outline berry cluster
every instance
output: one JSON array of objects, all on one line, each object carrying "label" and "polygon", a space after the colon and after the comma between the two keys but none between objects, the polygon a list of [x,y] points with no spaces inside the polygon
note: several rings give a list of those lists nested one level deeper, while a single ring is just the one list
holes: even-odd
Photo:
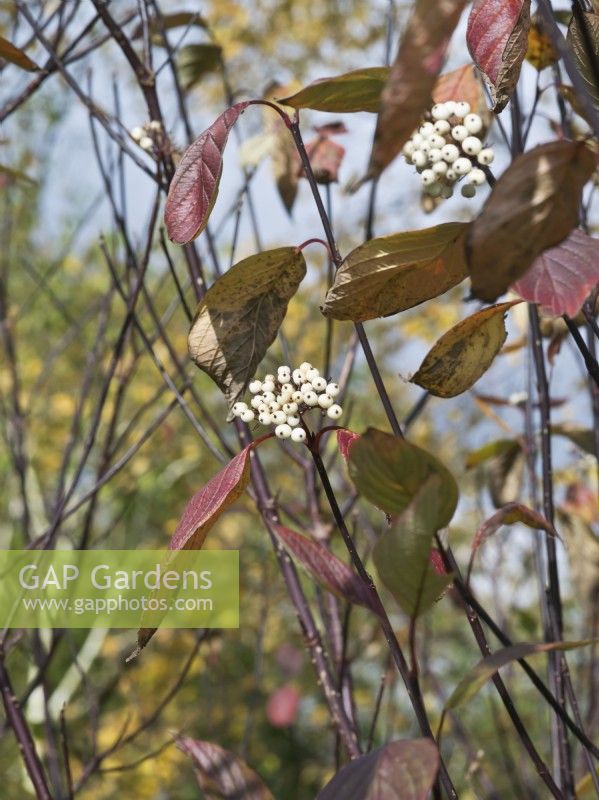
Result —
[{"label": "berry cluster", "polygon": [[153,151],[158,139],[162,136],[163,130],[160,121],[153,120],[143,126],[136,126],[130,131],[131,136],[144,151],[149,152]]},{"label": "berry cluster", "polygon": [[472,113],[468,102],[448,101],[434,105],[427,116],[429,117],[404,145],[403,152],[407,162],[414,165],[419,173],[426,193],[434,197],[450,198],[453,194],[453,185],[463,178],[468,178],[461,190],[463,197],[472,198],[476,193],[476,187],[485,183],[486,177],[485,172],[479,167],[490,165],[494,159],[494,152],[492,148],[484,146],[478,135],[483,131],[484,126],[481,117],[477,113]]},{"label": "berry cluster", "polygon": [[249,385],[249,389],[253,396],[250,403],[251,408],[244,402],[235,403],[232,410],[233,415],[248,423],[257,418],[262,425],[275,425],[275,435],[282,439],[290,438],[296,442],[303,442],[306,438],[306,431],[301,425],[303,414],[313,408],[320,408],[333,420],[339,419],[343,412],[341,406],[334,402],[340,390],[338,384],[329,382],[308,362],[303,362],[299,368],[293,370],[288,366],[283,365],[278,368],[277,376],[267,374],[262,381],[254,380]]}]

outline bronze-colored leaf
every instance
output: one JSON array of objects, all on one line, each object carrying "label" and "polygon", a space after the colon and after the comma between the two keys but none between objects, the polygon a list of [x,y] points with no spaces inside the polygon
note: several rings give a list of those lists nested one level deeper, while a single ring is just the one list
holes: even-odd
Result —
[{"label": "bronze-colored leaf", "polygon": [[467,4],[466,0],[416,0],[402,38],[397,56],[392,66],[388,81],[383,91],[369,168],[369,176],[379,175],[398,154],[418,124],[425,110],[432,105],[432,92],[442,67],[449,42],[463,10]]},{"label": "bronze-colored leaf", "polygon": [[525,273],[539,253],[563,240],[577,224],[581,191],[596,167],[596,158],[584,143],[561,140],[541,145],[517,158],[496,183],[480,214],[471,225],[465,241],[473,295],[490,303],[505,292],[509,286]]},{"label": "bronze-colored leaf", "polygon": [[519,300],[488,307],[465,319],[452,328],[439,339],[427,355],[418,371],[411,380],[434,395],[447,398],[457,396],[471,387],[488,369],[505,341],[507,334],[504,324],[505,313]]},{"label": "bronze-colored leaf", "polygon": [[306,266],[303,254],[292,247],[283,247],[252,256],[238,263],[216,281],[199,304],[189,335],[189,352],[196,365],[208,374],[222,390],[231,406],[243,392],[276,335],[287,311],[288,302],[295,293],[305,274]]},{"label": "bronze-colored leaf", "polygon": [[[595,105],[599,107],[599,86],[598,82],[599,70],[599,14],[592,12],[582,12],[573,15],[568,28],[567,40],[574,54],[578,69],[584,81],[587,90]],[[591,52],[587,51],[590,44]]]},{"label": "bronze-colored leaf", "polygon": [[421,230],[404,232],[371,240],[352,251],[344,260],[327,295],[322,311],[324,315],[341,320],[362,321],[396,313],[415,306],[441,294],[461,282],[467,275],[464,248],[465,223],[448,223]]},{"label": "bronze-colored leaf", "polygon": [[18,48],[5,38],[0,35],[0,58],[14,64],[27,71],[34,72],[40,69],[36,63],[30,59],[22,49]]}]

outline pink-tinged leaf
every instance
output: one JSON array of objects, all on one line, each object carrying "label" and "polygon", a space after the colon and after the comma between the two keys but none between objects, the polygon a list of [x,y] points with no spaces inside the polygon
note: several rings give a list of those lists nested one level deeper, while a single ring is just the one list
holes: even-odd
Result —
[{"label": "pink-tinged leaf", "polygon": [[170,186],[165,211],[165,222],[170,240],[180,244],[185,244],[197,237],[205,227],[217,197],[223,162],[223,153],[231,129],[250,102],[240,102],[227,110],[187,148],[178,166]]},{"label": "pink-tinged leaf", "polygon": [[417,739],[391,742],[352,761],[340,770],[317,796],[316,800],[426,800],[434,783],[439,765],[439,753],[433,741],[429,739]]},{"label": "pink-tinged leaf", "polygon": [[286,728],[291,726],[295,721],[299,709],[300,697],[298,690],[292,686],[282,686],[271,694],[267,702],[265,711],[267,719],[272,726],[278,728]]},{"label": "pink-tinged leaf", "polygon": [[[338,181],[338,175],[341,164],[345,154],[345,148],[332,140],[327,136],[321,135],[306,143],[306,149],[316,181],[321,184],[328,184]],[[305,177],[303,166],[299,165],[298,172],[298,177]]]},{"label": "pink-tinged leaf", "polygon": [[511,288],[527,301],[540,304],[545,313],[557,315],[566,314],[573,317],[578,313],[590,291],[599,283],[599,242],[576,228],[560,244],[543,252],[533,263],[529,270]]},{"label": "pink-tinged leaf", "polygon": [[416,0],[402,38],[397,56],[391,68],[389,78],[381,96],[381,103],[373,147],[370,158],[369,175],[373,177],[381,173],[398,154],[418,124],[425,110],[432,105],[432,93],[443,64],[449,42],[463,10],[467,4],[466,0]]},{"label": "pink-tinged leaf", "polygon": [[445,566],[441,553],[437,548],[433,548],[429,555],[429,561],[434,570],[436,574],[440,576],[444,576],[449,574]]},{"label": "pink-tinged leaf", "polygon": [[521,65],[528,49],[528,33],[530,26],[530,0],[475,0],[468,22],[467,33],[467,43],[471,56],[489,83],[495,111],[500,111],[504,108],[518,81]]},{"label": "pink-tinged leaf", "polygon": [[347,429],[339,429],[337,432],[337,441],[340,452],[346,462],[348,461],[351,447],[356,440],[360,438],[360,434],[359,434]]},{"label": "pink-tinged leaf", "polygon": [[379,615],[382,611],[380,605],[369,588],[360,577],[356,574],[343,562],[334,555],[323,545],[310,538],[299,534],[281,525],[275,525],[274,530],[277,536],[291,555],[326,589],[347,602],[365,607]]},{"label": "pink-tinged leaf", "polygon": [[476,532],[473,540],[471,554],[467,572],[467,580],[469,580],[476,552],[485,541],[492,536],[504,525],[522,524],[532,529],[543,530],[553,537],[558,535],[555,529],[547,519],[533,510],[517,502],[511,502],[501,508],[481,525]]},{"label": "pink-tinged leaf", "polygon": [[192,759],[198,783],[206,800],[274,800],[273,796],[258,774],[231,752],[213,743],[194,739],[184,736],[177,736],[176,740],[178,747]]}]

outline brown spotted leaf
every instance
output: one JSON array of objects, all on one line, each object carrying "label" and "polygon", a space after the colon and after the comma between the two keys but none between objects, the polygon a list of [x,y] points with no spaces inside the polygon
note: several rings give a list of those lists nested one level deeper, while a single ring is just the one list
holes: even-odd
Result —
[{"label": "brown spotted leaf", "polygon": [[466,0],[416,0],[401,41],[396,59],[392,65],[388,81],[383,91],[373,147],[370,158],[369,173],[372,177],[380,174],[398,154],[418,124],[425,110],[432,105],[432,93],[443,64],[449,42],[463,10],[467,4]]},{"label": "brown spotted leaf", "polygon": [[165,210],[165,222],[169,237],[173,241],[180,244],[188,243],[199,235],[205,227],[217,197],[223,162],[223,152],[227,142],[230,130],[249,103],[241,102],[228,109],[187,148],[180,162],[170,185]]},{"label": "brown spotted leaf", "polygon": [[426,800],[434,783],[439,765],[439,753],[433,741],[428,739],[392,741],[391,742],[355,759],[341,769],[317,796],[316,800]]},{"label": "brown spotted leaf", "polygon": [[199,786],[206,800],[274,800],[273,796],[258,774],[249,767],[239,758],[231,752],[211,742],[198,740],[185,736],[177,736],[176,741],[179,748],[187,755],[191,757]]},{"label": "brown spotted leaf", "polygon": [[578,313],[590,291],[599,283],[599,240],[594,239],[577,228],[558,245],[545,251],[535,260],[530,268],[520,280],[513,284],[512,289],[527,301],[539,304],[546,313],[556,315],[566,314],[573,317]]},{"label": "brown spotted leaf", "polygon": [[408,309],[439,295],[461,282],[467,275],[464,246],[465,223],[448,223],[425,229],[400,233],[370,240],[352,251],[345,259],[337,272],[322,309],[324,315],[340,320],[362,321],[392,314]]},{"label": "brown spotted leaf", "polygon": [[34,72],[40,69],[38,65],[28,57],[26,53],[22,49],[18,48],[5,38],[0,35],[0,60],[5,60],[27,71]]},{"label": "brown spotted leaf", "polygon": [[289,553],[326,589],[347,602],[365,607],[379,615],[381,611],[380,604],[360,576],[355,573],[343,562],[334,555],[322,544],[281,525],[277,524],[274,528],[275,533]]},{"label": "brown spotted leaf", "polygon": [[503,344],[507,335],[504,324],[505,313],[519,300],[488,307],[463,320],[442,336],[428,353],[419,369],[411,380],[435,396],[447,398],[456,396],[467,390],[487,371]]},{"label": "brown spotted leaf", "polygon": [[584,143],[561,140],[538,146],[515,159],[495,185],[480,214],[471,225],[466,240],[466,251],[474,296],[490,303],[505,292],[510,285],[524,275],[539,254],[563,240],[578,223],[578,212],[582,188],[594,171],[596,164],[595,156]]},{"label": "brown spotted leaf", "polygon": [[199,304],[189,335],[189,352],[196,365],[208,374],[222,390],[231,406],[243,392],[276,336],[286,314],[288,303],[297,290],[306,270],[304,256],[293,247],[284,247],[254,255],[238,263],[215,282]]},{"label": "brown spotted leaf", "polygon": [[499,112],[504,108],[518,81],[521,65],[528,49],[528,33],[530,26],[530,0],[476,0],[468,18],[467,43],[472,58],[488,81],[493,101],[494,111]]}]

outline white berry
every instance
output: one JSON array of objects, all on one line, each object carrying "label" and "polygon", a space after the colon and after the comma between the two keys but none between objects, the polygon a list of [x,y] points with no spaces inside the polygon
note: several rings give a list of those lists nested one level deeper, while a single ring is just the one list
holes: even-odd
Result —
[{"label": "white berry", "polygon": [[431,148],[428,155],[429,159],[429,162],[433,164],[438,162],[442,160],[442,151],[438,148]]},{"label": "white berry", "polygon": [[270,425],[272,422],[272,418],[270,414],[266,412],[261,412],[258,417],[259,421],[262,425]]},{"label": "white berry", "polygon": [[462,176],[467,174],[472,170],[472,165],[469,159],[462,157],[456,160],[453,164],[453,168],[455,172],[458,176]]},{"label": "white berry", "polygon": [[290,403],[285,403],[283,406],[282,410],[287,414],[295,414],[298,410],[298,405],[295,401]]},{"label": "white berry", "polygon": [[302,385],[301,390],[302,394],[304,397],[306,393],[309,392],[313,391],[313,387],[311,383],[307,381]]},{"label": "white berry", "polygon": [[482,143],[478,137],[474,136],[467,136],[462,143],[462,148],[465,153],[470,156],[475,156],[479,154],[482,148]]},{"label": "white berry", "polygon": [[452,138],[456,141],[461,142],[468,137],[468,131],[465,126],[461,125],[457,125],[452,128],[451,133]]},{"label": "white berry", "polygon": [[332,419],[338,419],[342,414],[342,407],[337,404],[332,404],[327,410],[327,416]]},{"label": "white berry", "polygon": [[422,126],[419,128],[419,132],[425,139],[430,137],[434,132],[434,125],[430,122],[424,122]]},{"label": "white berry", "polygon": [[326,387],[326,392],[329,396],[334,398],[334,397],[338,396],[340,389],[339,390],[339,385],[335,383],[329,383]]},{"label": "white berry", "polygon": [[454,114],[457,117],[461,119],[468,115],[470,111],[470,103],[463,101],[461,102],[457,102],[455,107]]},{"label": "white berry", "polygon": [[439,149],[443,147],[445,143],[444,137],[439,135],[435,133],[429,139],[430,145],[431,143],[431,148],[437,148]]},{"label": "white berry", "polygon": [[255,416],[254,411],[248,408],[243,410],[239,415],[242,421],[248,423],[254,420]]},{"label": "white berry", "polygon": [[297,416],[292,415],[288,415],[286,420],[288,425],[292,427],[297,427],[300,423],[300,418]]},{"label": "white berry", "polygon": [[318,397],[316,393],[312,391],[309,391],[304,394],[303,398],[306,405],[312,407],[317,405],[318,401]]},{"label": "white berry", "polygon": [[456,106],[456,102],[452,100],[448,101],[446,101],[444,105],[447,113],[447,119],[455,113]]},{"label": "white berry", "polygon": [[413,135],[412,140],[413,144],[416,149],[419,149],[421,145],[424,141],[424,137],[419,133],[417,133]]},{"label": "white berry", "polygon": [[272,413],[273,413],[280,410],[281,406],[277,401],[273,401],[268,404],[268,410]]},{"label": "white berry", "polygon": [[296,391],[292,394],[291,399],[292,401],[299,404],[303,402],[303,395],[300,391]]},{"label": "white berry", "polygon": [[483,128],[483,123],[481,118],[478,114],[472,113],[465,116],[463,123],[470,134],[477,134],[481,132]]},{"label": "white berry", "polygon": [[262,385],[262,389],[263,393],[273,393],[275,389],[275,385],[274,381],[269,380],[265,380],[265,381]]},{"label": "white berry", "polygon": [[256,395],[251,399],[250,404],[254,409],[260,409],[260,406],[264,405],[264,403],[262,395]]},{"label": "white berry", "polygon": [[445,135],[450,132],[451,127],[450,123],[445,119],[440,119],[434,123],[434,127],[436,132],[441,135]]},{"label": "white berry", "polygon": [[446,162],[451,163],[455,161],[459,156],[459,150],[457,146],[453,144],[446,144],[442,149],[442,153],[443,157]]},{"label": "white berry", "polygon": [[450,112],[447,108],[445,103],[438,103],[433,106],[431,110],[431,114],[433,118],[438,121],[441,120],[446,120],[450,116]]},{"label": "white berry", "polygon": [[312,369],[312,364],[309,362],[302,362],[299,367],[299,370],[303,373],[307,372],[308,370]]},{"label": "white berry", "polygon": [[314,385],[314,381],[318,378],[319,378],[320,374],[318,369],[313,368],[306,373],[306,377],[308,381]]},{"label": "white berry", "polygon": [[300,443],[305,441],[306,437],[306,431],[302,428],[295,428],[291,433],[291,437],[292,441]]},{"label": "white berry", "polygon": [[408,140],[404,146],[402,151],[404,156],[408,159],[410,159],[414,152],[414,145],[412,141],[413,140]]},{"label": "white berry", "polygon": [[486,184],[486,176],[484,171],[478,168],[474,168],[470,171],[468,180],[476,186],[480,186]]},{"label": "white berry", "polygon": [[144,136],[145,132],[144,128],[140,126],[135,126],[131,131],[131,136],[136,142],[140,142]]},{"label": "white berry", "polygon": [[282,410],[277,410],[272,413],[271,417],[272,423],[276,425],[281,424],[286,422],[287,416]]},{"label": "white berry", "polygon": [[291,428],[288,424],[284,423],[276,426],[275,430],[275,434],[278,438],[282,439],[289,438],[293,432]]},{"label": "white berry", "polygon": [[422,173],[421,179],[424,186],[428,186],[432,184],[436,181],[436,175],[432,169],[425,169]]},{"label": "white berry", "polygon": [[253,394],[257,394],[262,389],[262,385],[261,381],[257,380],[250,382],[248,389],[249,387],[249,391]]},{"label": "white berry", "polygon": [[448,168],[448,169],[445,176],[446,178],[449,182],[453,182],[457,180],[458,176],[454,169],[452,168]]},{"label": "white berry", "polygon": [[476,194],[476,189],[474,185],[469,183],[462,186],[461,191],[462,196],[466,198],[473,198]]},{"label": "white berry", "polygon": [[479,152],[477,159],[480,164],[484,165],[488,165],[492,163],[494,159],[494,152],[492,148],[485,148]]},{"label": "white berry", "polygon": [[273,391],[265,391],[263,394],[263,401],[267,404],[271,402],[275,401],[275,396]]},{"label": "white berry", "polygon": [[447,163],[443,159],[433,164],[432,169],[436,176],[444,176],[448,169]]},{"label": "white berry", "polygon": [[141,148],[147,151],[153,150],[154,144],[153,139],[147,136],[142,136],[138,143]]},{"label": "white berry", "polygon": [[333,398],[329,396],[330,395],[326,394],[321,394],[318,398],[318,404],[321,408],[326,409],[333,405]]},{"label": "white berry", "polygon": [[312,381],[313,389],[316,391],[325,391],[327,384],[327,380],[321,377],[317,377]]},{"label": "white berry", "polygon": [[298,369],[294,369],[292,375],[292,379],[294,384],[299,385],[303,382],[303,376],[302,372]]},{"label": "white berry", "polygon": [[421,150],[419,150],[414,153],[412,160],[416,167],[424,167],[427,163],[428,159],[426,153]]}]

